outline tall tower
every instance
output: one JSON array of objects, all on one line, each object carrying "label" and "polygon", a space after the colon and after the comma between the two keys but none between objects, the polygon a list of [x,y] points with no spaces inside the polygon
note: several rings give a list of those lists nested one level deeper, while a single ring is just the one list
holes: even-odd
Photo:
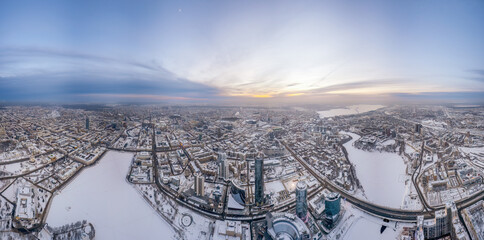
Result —
[{"label": "tall tower", "polygon": [[303,181],[299,181],[296,186],[296,214],[301,220],[306,221],[307,219],[308,214],[307,209],[308,209],[307,200],[307,184]]},{"label": "tall tower", "polygon": [[86,120],[84,121],[86,121],[85,126],[86,124],[85,128],[86,126],[86,130],[89,130],[89,126],[90,122],[89,123],[89,118],[90,117],[86,116]]},{"label": "tall tower", "polygon": [[219,172],[219,177],[226,180],[228,173],[227,168],[228,170],[228,162],[227,164],[226,159],[227,157],[225,153],[218,153]]},{"label": "tall tower", "polygon": [[328,194],[325,199],[325,210],[327,218],[331,219],[334,222],[339,216],[340,211],[341,207],[340,200],[340,194],[335,192],[332,192]]},{"label": "tall tower", "polygon": [[417,230],[415,236],[415,240],[424,240],[424,231],[423,227],[424,217],[422,214],[421,216],[417,216]]},{"label": "tall tower", "polygon": [[422,125],[417,123],[416,125],[415,123],[415,132],[419,134],[423,133],[422,132]]},{"label": "tall tower", "polygon": [[436,211],[435,214],[436,227],[435,230],[435,237],[439,237],[441,236],[449,233],[448,229],[447,216],[447,209],[441,209],[443,210]]},{"label": "tall tower", "polygon": [[225,166],[225,161],[220,161],[219,164],[219,177],[223,179],[227,178],[226,177]]},{"label": "tall tower", "polygon": [[258,155],[255,160],[255,203],[258,207],[264,204],[264,186],[263,165],[263,158],[259,155]]},{"label": "tall tower", "polygon": [[446,227],[445,232],[447,233],[451,233],[452,231],[452,224],[453,214],[452,207],[453,203],[451,202],[447,202],[446,205],[446,216],[447,218],[446,223]]},{"label": "tall tower", "polygon": [[197,196],[203,196],[204,194],[204,180],[205,180],[201,172],[197,172],[199,173],[195,173],[194,178],[195,176],[195,192]]}]

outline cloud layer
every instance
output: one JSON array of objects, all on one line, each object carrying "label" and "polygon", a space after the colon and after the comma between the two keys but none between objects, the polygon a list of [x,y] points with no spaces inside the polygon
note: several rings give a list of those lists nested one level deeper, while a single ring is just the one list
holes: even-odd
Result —
[{"label": "cloud layer", "polygon": [[104,100],[125,98],[133,101],[138,99],[148,101],[190,100],[203,99],[210,100],[218,97],[218,89],[178,77],[155,62],[147,63],[142,63],[134,61],[123,61],[99,56],[37,49],[5,49],[0,51],[0,61],[5,70],[0,77],[0,95],[2,100],[25,101],[42,100],[47,101],[51,100],[58,101],[87,101],[91,99]]},{"label": "cloud layer", "polygon": [[253,98],[259,101],[265,101],[310,102],[375,99],[407,99],[411,96],[425,95],[430,93],[449,94],[449,100],[453,100],[452,93],[471,94],[483,92],[484,34],[484,2],[479,0],[419,1],[386,1],[372,0],[363,2],[343,1],[217,1],[141,1],[120,0],[115,3],[102,1],[68,1],[48,0],[48,4],[37,1],[22,2],[6,0],[0,2],[0,101],[135,101],[211,101],[215,102],[240,101]]}]

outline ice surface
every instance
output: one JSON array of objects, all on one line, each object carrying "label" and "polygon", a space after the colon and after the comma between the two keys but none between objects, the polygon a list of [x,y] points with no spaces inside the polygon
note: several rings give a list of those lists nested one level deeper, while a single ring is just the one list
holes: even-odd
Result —
[{"label": "ice surface", "polygon": [[79,176],[70,183],[59,195],[54,197],[47,219],[47,223],[52,226],[59,226],[85,219],[94,225],[96,233],[96,239],[169,239],[174,236],[174,232],[170,225],[166,222],[144,201],[142,197],[125,179],[133,155],[129,153],[123,153],[110,151],[102,158],[99,163],[82,171]]},{"label": "ice surface", "polygon": [[[343,239],[346,240],[357,240],[364,239],[381,240],[385,240],[396,239],[400,232],[395,230],[391,228],[387,228],[381,235],[380,230],[382,225],[378,223],[376,219],[374,219],[370,216],[366,216],[358,219],[356,221],[350,228]],[[382,221],[380,219],[377,220]]]},{"label": "ice surface", "polygon": [[379,152],[369,152],[358,149],[353,146],[353,142],[354,142],[361,137],[357,134],[344,132],[344,133],[352,136],[352,140],[344,144],[344,145],[348,152],[349,159],[354,165],[356,170],[356,174],[369,200],[377,204],[396,208],[400,208],[403,198],[405,190],[405,165],[402,158],[397,153]]},{"label": "ice surface", "polygon": [[[392,221],[386,222],[381,218],[370,215],[355,207],[345,201],[341,201],[342,206],[345,210],[343,215],[338,224],[328,236],[328,239],[353,240],[395,240],[401,233],[404,227],[413,227],[415,223],[404,223]],[[380,231],[383,224],[387,227],[381,235]]]},{"label": "ice surface", "polygon": [[383,107],[385,106],[379,105],[354,105],[350,106],[346,107],[348,108],[334,109],[333,109],[325,111],[317,111],[320,116],[320,118],[331,117],[343,115],[347,115],[356,114],[362,113],[375,110]]}]

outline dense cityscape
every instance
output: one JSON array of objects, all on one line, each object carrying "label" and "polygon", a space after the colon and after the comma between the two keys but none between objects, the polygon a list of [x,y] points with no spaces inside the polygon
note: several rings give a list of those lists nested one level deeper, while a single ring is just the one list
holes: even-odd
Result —
[{"label": "dense cityscape", "polygon": [[209,0],[81,0],[0,0],[0,240],[467,240],[484,240],[484,0],[367,0],[363,1],[333,0]]},{"label": "dense cityscape", "polygon": [[[105,203],[107,193],[87,197],[99,202],[99,206],[109,205],[127,221],[111,229],[104,229],[92,212],[75,215],[75,207],[85,208],[82,198],[64,203],[63,197],[86,175],[98,168],[103,175],[121,165],[119,180],[142,199],[135,207],[149,209],[146,214],[161,217],[160,228],[166,229],[168,239],[355,239],[359,228],[373,228],[375,238],[396,239],[484,239],[484,109],[479,106],[395,105],[356,105],[343,108],[326,107],[326,109],[238,106],[87,105],[3,106],[0,112],[0,239],[104,239],[102,233],[124,228],[130,229],[129,216],[123,217],[123,207],[114,202]],[[79,218],[65,222],[64,214]],[[101,186],[103,181],[91,175]],[[100,169],[109,162],[111,168]]]}]

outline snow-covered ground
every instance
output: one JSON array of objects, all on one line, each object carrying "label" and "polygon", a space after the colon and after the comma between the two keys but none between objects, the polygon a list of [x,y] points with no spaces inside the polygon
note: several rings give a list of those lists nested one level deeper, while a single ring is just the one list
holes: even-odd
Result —
[{"label": "snow-covered ground", "polygon": [[[367,239],[378,240],[397,240],[404,227],[412,227],[415,225],[411,223],[405,223],[390,221],[387,223],[383,221],[383,219],[370,215],[353,206],[349,203],[345,201],[342,201],[342,205],[345,210],[344,214],[335,228],[328,236],[328,239],[351,240]],[[383,225],[387,226],[383,233],[379,233]]]},{"label": "snow-covered ground", "polygon": [[344,240],[372,239],[373,240],[396,240],[401,231],[398,227],[395,229],[387,227],[384,232],[380,234],[380,230],[382,226],[382,220],[369,215],[365,215],[356,219],[352,226],[351,226],[346,234],[343,239]]},{"label": "snow-covered ground", "polygon": [[447,127],[447,124],[445,122],[441,122],[430,119],[431,120],[424,120],[422,121],[422,125],[428,127],[434,127],[443,128]]},{"label": "snow-covered ground", "polygon": [[281,191],[285,190],[284,186],[281,181],[277,180],[275,181],[268,182],[264,184],[265,186],[265,192],[268,193],[277,193]]},{"label": "snow-covered ground", "polygon": [[395,140],[394,139],[390,139],[388,140],[387,140],[383,142],[382,141],[382,145],[387,146],[387,145],[391,145],[395,144]]},{"label": "snow-covered ground", "polygon": [[331,117],[337,116],[344,115],[358,114],[375,110],[376,110],[385,106],[381,105],[353,105],[345,108],[326,110],[328,111],[317,111],[320,116],[320,118]]},{"label": "snow-covered ground", "polygon": [[352,135],[352,140],[344,144],[344,145],[348,152],[349,159],[355,167],[357,176],[369,200],[377,204],[400,209],[405,191],[405,171],[406,167],[402,158],[397,153],[379,152],[369,152],[358,149],[353,146],[353,142],[359,139],[359,135],[353,133],[343,132],[345,134]]},{"label": "snow-covered ground", "polygon": [[59,195],[54,197],[47,219],[47,223],[52,226],[59,226],[85,219],[94,225],[96,233],[96,239],[168,239],[173,238],[174,232],[170,225],[154,212],[142,197],[125,179],[133,155],[129,153],[123,153],[110,151],[102,158],[99,163],[82,171],[79,176],[70,183]]},{"label": "snow-covered ground", "polygon": [[484,156],[484,147],[471,148],[467,147],[460,147],[460,149],[461,151],[466,153],[469,154],[481,155]]}]

